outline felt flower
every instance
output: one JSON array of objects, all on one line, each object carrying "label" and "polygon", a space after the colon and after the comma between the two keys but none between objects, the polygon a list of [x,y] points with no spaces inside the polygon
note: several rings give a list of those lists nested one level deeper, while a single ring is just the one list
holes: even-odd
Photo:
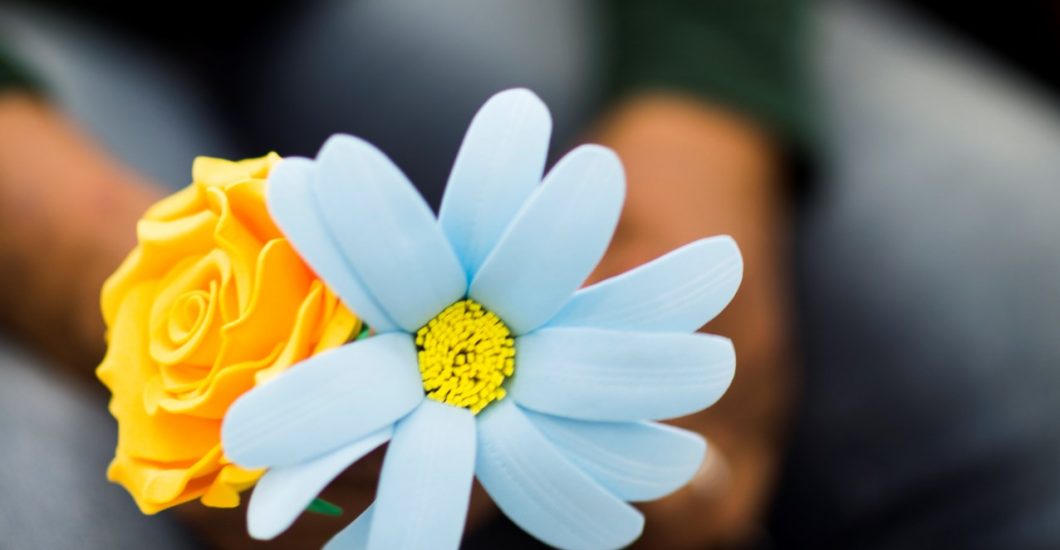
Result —
[{"label": "felt flower", "polygon": [[684,484],[700,466],[706,445],[698,435],[651,421],[690,414],[709,406],[726,390],[734,374],[734,351],[727,338],[693,333],[729,303],[743,274],[738,249],[728,236],[694,242],[628,273],[578,290],[606,250],[624,199],[624,174],[616,154],[598,145],[581,146],[562,158],[541,182],[551,125],[546,107],[527,90],[511,90],[492,97],[474,118],[452,170],[437,219],[400,170],[372,145],[351,136],[332,136],[315,159],[285,159],[270,176],[269,211],[300,254],[378,334],[313,357],[240,398],[225,418],[222,437],[232,460],[249,468],[269,468],[251,497],[247,520],[252,537],[269,538],[284,530],[328,482],[369,451],[389,440],[375,503],[329,543],[332,547],[405,548],[457,548],[464,525],[472,478],[476,476],[499,508],[520,527],[549,545],[570,548],[622,547],[642,531],[643,517],[629,502],[659,498]]},{"label": "felt flower", "polygon": [[109,348],[96,374],[112,392],[110,407],[119,429],[115,456],[108,470],[108,478],[126,487],[144,513],[150,514],[199,497],[206,506],[231,507],[239,504],[238,492],[252,485],[262,474],[229,463],[220,445],[221,420],[232,401],[259,382],[318,351],[343,344],[360,323],[308,268],[272,222],[265,205],[266,175],[280,157],[274,155],[238,162],[198,157],[193,166],[193,184],[150,207],[137,226],[139,244],[104,285],[101,298]]}]

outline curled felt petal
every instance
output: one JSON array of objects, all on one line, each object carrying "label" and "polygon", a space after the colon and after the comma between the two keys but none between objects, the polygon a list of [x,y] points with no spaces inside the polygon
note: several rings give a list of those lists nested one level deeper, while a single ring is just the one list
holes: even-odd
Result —
[{"label": "curled felt petal", "polygon": [[[221,345],[209,371],[189,368],[183,365],[161,365],[160,373],[171,385],[167,388],[159,387],[157,395],[144,397],[158,398],[154,404],[170,412],[209,418],[221,419],[229,406],[236,398],[250,389],[269,371],[280,372],[299,360],[311,354],[313,341],[321,331],[344,330],[347,337],[359,321],[345,308],[334,308],[334,298],[326,292],[321,281],[308,279],[309,273],[285,239],[274,239],[264,248],[258,262],[253,293],[248,307],[239,319],[220,327]],[[183,387],[177,386],[175,375],[185,370],[193,373]],[[322,337],[316,343],[325,343],[327,348],[335,347],[336,342],[323,342]],[[331,320],[325,326],[321,328],[321,320]]]},{"label": "curled felt petal", "polygon": [[142,337],[144,322],[148,319],[152,299],[156,294],[157,282],[145,281],[137,284],[128,291],[110,329],[112,342],[122,342],[121,346],[111,345],[97,372],[98,377],[113,393],[108,409],[118,420],[118,452],[154,464],[190,464],[210,453],[217,445],[218,421],[160,411],[152,415],[144,405],[145,392],[159,371],[157,365],[151,360],[146,337]]},{"label": "curled felt petal", "polygon": [[536,95],[525,89],[514,89],[498,93],[488,100],[475,116],[465,136],[447,184],[439,213],[439,223],[461,261],[470,280],[527,198],[540,181],[544,168],[551,129],[551,121],[547,108]]},{"label": "curled felt petal", "polygon": [[401,333],[391,333],[361,340],[312,357],[241,397],[229,410],[222,425],[222,441],[226,454],[236,463],[246,467],[273,467],[296,464],[352,442],[397,420],[414,408],[424,397],[416,362],[416,349],[409,336]]},{"label": "curled felt petal", "polygon": [[661,332],[692,332],[703,326],[724,309],[736,293],[742,277],[743,265],[739,249],[730,236],[718,236],[693,242],[628,272],[577,291],[559,313],[549,322],[549,326],[577,326]]},{"label": "curled felt petal", "polygon": [[234,508],[240,504],[240,493],[254,486],[257,481],[263,473],[261,470],[246,470],[225,461],[222,456],[222,462],[226,464],[219,471],[215,482],[211,484],[201,498],[202,504],[209,507]]},{"label": "curled felt petal", "polygon": [[[139,244],[105,282],[101,294],[101,306],[106,326],[112,326],[123,298],[130,287],[148,279],[161,278],[178,263],[192,256],[207,253],[214,245],[212,235],[217,222],[217,216],[213,211],[206,210],[177,220],[165,221],[142,219],[137,224],[137,239]],[[195,191],[193,186],[177,194],[186,195],[188,190]]]},{"label": "curled felt petal", "polygon": [[726,338],[704,334],[643,333],[583,328],[547,328],[519,338],[516,343],[518,365],[509,390],[510,395],[521,405],[545,413],[588,420],[622,421],[672,418],[696,412],[713,404],[727,389],[734,376],[735,356],[731,342]]},{"label": "curled felt petal", "polygon": [[277,343],[290,336],[290,323],[277,323],[276,319],[296,319],[315,279],[298,256],[288,240],[278,238],[267,242],[253,264],[254,268],[253,284],[246,306],[240,309],[241,315],[220,328],[223,342],[214,365],[235,363],[264,357],[277,347]]},{"label": "curled felt petal", "polygon": [[295,465],[270,469],[257,483],[248,507],[248,531],[253,538],[264,540],[272,539],[287,529],[306,509],[313,500],[330,482],[350,465],[390,439],[393,429],[388,426],[355,442],[313,459]]},{"label": "curled felt petal", "polygon": [[[192,184],[183,188],[151,205],[144,214],[142,220],[167,221],[183,218],[200,213],[205,205],[205,199],[201,186]],[[194,165],[209,157],[198,157],[193,162],[193,180],[194,178]]]},{"label": "curled felt petal", "polygon": [[368,548],[382,550],[397,548],[429,548],[442,550],[458,548],[465,521],[475,463],[475,418],[468,410],[425,399],[417,409],[396,426],[394,439],[388,448],[380,479],[374,509]]},{"label": "curled felt petal", "polygon": [[220,444],[193,463],[161,463],[148,460],[141,460],[130,456],[119,449],[107,470],[107,479],[120,484],[130,492],[142,513],[153,514],[177,504],[200,498],[206,506],[223,507],[233,507],[238,505],[240,492],[253,484],[261,474],[259,470],[249,471],[223,461]]},{"label": "curled felt petal", "polygon": [[200,156],[195,159],[192,166],[192,172],[193,180],[199,185],[207,187],[220,186],[248,179],[263,178],[268,174],[270,167],[274,166],[281,158],[275,153],[270,153],[263,157],[233,161],[225,159]]},{"label": "curled felt petal", "polygon": [[368,546],[368,539],[375,507],[374,504],[367,508],[352,522],[328,541],[322,550],[365,550]]},{"label": "curled felt petal", "polygon": [[547,544],[562,548],[619,548],[629,544],[639,536],[643,527],[643,517],[638,511],[609,492],[566,458],[536,429],[514,403],[506,399],[480,414],[476,476],[499,508],[518,526]]},{"label": "curled felt petal", "polygon": [[313,269],[341,298],[345,303],[378,332],[388,332],[394,329],[394,323],[359,281],[354,271],[343,256],[334,237],[324,225],[313,194],[313,183],[317,177],[317,167],[308,159],[288,158],[278,164],[270,175],[267,195],[268,209],[276,223],[299,254]]},{"label": "curled felt petal", "polygon": [[624,196],[624,175],[620,161],[612,151],[599,145],[585,145],[576,149],[563,158],[546,177],[542,186],[530,198],[487,258],[471,283],[469,296],[494,311],[515,334],[524,334],[536,328],[554,316],[595,267],[605,251],[617,223]]},{"label": "curled felt petal", "polygon": [[394,322],[408,332],[414,332],[445,307],[461,298],[467,290],[467,277],[429,207],[405,176],[384,154],[367,142],[350,136],[335,135],[326,142],[318,157],[319,177],[316,190],[317,204],[331,233],[361,281]]},{"label": "curled felt petal", "polygon": [[526,409],[525,414],[545,437],[559,448],[567,458],[617,496],[628,501],[645,501],[660,498],[676,490],[688,482],[701,466],[706,448],[704,439],[693,432],[653,422],[600,422],[576,420],[537,413]]}]

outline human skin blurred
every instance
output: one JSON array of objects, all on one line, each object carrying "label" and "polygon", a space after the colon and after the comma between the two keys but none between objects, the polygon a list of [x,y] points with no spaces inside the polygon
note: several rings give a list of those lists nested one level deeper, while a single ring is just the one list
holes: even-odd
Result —
[{"label": "human skin blurred", "polygon": [[715,453],[694,481],[671,496],[639,506],[647,516],[645,531],[635,547],[672,549],[737,544],[754,537],[777,470],[792,402],[793,373],[789,318],[787,211],[778,151],[765,133],[735,114],[687,96],[656,94],[632,98],[605,117],[594,137],[617,152],[627,172],[627,197],[622,217],[610,249],[593,277],[603,278],[623,272],[694,240],[718,234],[733,235],[744,258],[744,279],[732,303],[703,330],[732,338],[738,361],[733,384],[721,400],[705,411],[673,422],[708,437],[708,454]]},{"label": "human skin blurred", "polygon": [[71,366],[87,380],[104,349],[102,319],[99,310],[99,291],[103,281],[135,244],[135,223],[146,208],[161,196],[161,191],[108,156],[69,120],[35,96],[14,92],[0,93],[0,258],[0,325],[10,334],[62,365]]},{"label": "human skin blurred", "polygon": [[[776,149],[764,133],[740,117],[696,99],[674,95],[652,94],[628,99],[603,118],[592,134],[595,140],[615,149],[624,162],[628,183],[626,207],[609,252],[593,276],[595,280],[623,272],[697,238],[726,233],[740,244],[745,264],[743,285],[732,303],[706,330],[733,338],[737,352],[737,375],[727,395],[708,411],[673,422],[707,436],[716,459],[689,486],[662,500],[641,505],[648,520],[638,548],[678,548],[737,543],[752,536],[774,480],[791,399],[792,375],[788,318],[786,212]],[[121,165],[51,107],[27,94],[0,95],[0,257],[0,322],[11,333],[88,380],[103,350],[103,329],[97,294],[103,281],[134,245],[136,220],[161,191]],[[247,541],[241,529],[243,509],[222,511],[189,504],[177,510],[203,538],[220,547],[244,547]],[[345,522],[370,502],[382,457],[378,451],[357,465],[325,492],[324,496],[346,507]],[[306,516],[272,546],[300,548],[321,544],[341,523],[334,519]],[[471,530],[498,513],[476,485],[468,522]]]}]

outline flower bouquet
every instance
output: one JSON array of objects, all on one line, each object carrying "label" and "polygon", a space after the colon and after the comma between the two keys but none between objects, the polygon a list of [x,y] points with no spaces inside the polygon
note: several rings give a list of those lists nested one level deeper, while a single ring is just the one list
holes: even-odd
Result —
[{"label": "flower bouquet", "polygon": [[515,524],[547,544],[563,548],[617,548],[638,538],[644,517],[631,503],[661,498],[687,483],[702,464],[707,444],[698,434],[655,422],[700,411],[721,397],[734,376],[734,350],[727,338],[694,332],[722,310],[735,293],[742,275],[741,254],[728,236],[699,240],[619,276],[580,289],[607,249],[623,206],[624,176],[618,156],[600,145],[578,146],[544,175],[551,124],[546,106],[531,92],[517,88],[495,95],[474,117],[454,165],[437,218],[399,168],[371,144],[352,136],[332,136],[314,159],[267,157],[237,162],[200,158],[193,164],[193,185],[150,208],[138,227],[139,245],[105,285],[102,298],[110,348],[97,374],[113,393],[110,409],[119,422],[118,445],[107,476],[127,488],[145,514],[198,498],[206,506],[236,507],[242,491],[253,487],[248,509],[249,535],[266,540],[286,530],[305,510],[333,511],[317,494],[351,464],[388,442],[375,502],[332,539],[328,548],[456,548],[461,540],[473,477]]}]

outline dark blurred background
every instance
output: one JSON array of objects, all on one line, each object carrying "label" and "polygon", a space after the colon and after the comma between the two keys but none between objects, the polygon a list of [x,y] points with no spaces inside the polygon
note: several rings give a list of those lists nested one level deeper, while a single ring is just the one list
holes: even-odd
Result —
[{"label": "dark blurred background", "polygon": [[[0,50],[7,93],[34,95],[75,123],[106,156],[170,190],[186,185],[193,156],[313,155],[328,134],[341,131],[364,136],[389,154],[435,205],[468,120],[489,94],[514,85],[533,88],[553,110],[555,156],[587,138],[615,147],[625,161],[636,212],[647,212],[636,241],[648,258],[702,232],[735,234],[747,258],[747,277],[734,311],[707,328],[733,337],[740,355],[736,383],[701,429],[723,460],[720,492],[648,518],[670,532],[646,534],[646,547],[1060,548],[1060,2],[832,1],[661,2],[355,1],[224,3],[192,0],[175,3],[0,3]],[[216,543],[243,546],[241,511],[209,511],[228,537],[176,513],[143,518],[125,493],[102,478],[115,436],[98,388],[73,383],[54,362],[90,364],[100,342],[91,321],[65,334],[86,333],[84,349],[48,342],[26,307],[27,292],[1,300],[7,337],[0,359],[0,454],[9,464],[0,477],[0,548],[131,548],[146,540],[178,548]],[[0,204],[4,287],[19,290],[40,271],[41,246],[19,247],[42,234],[64,234],[31,216],[14,226],[11,159],[0,156]],[[499,520],[467,538],[473,547],[532,545]],[[0,116],[0,142],[17,142],[21,135]],[[62,280],[33,292],[67,292]],[[712,206],[686,211],[679,204],[698,200]]]}]

